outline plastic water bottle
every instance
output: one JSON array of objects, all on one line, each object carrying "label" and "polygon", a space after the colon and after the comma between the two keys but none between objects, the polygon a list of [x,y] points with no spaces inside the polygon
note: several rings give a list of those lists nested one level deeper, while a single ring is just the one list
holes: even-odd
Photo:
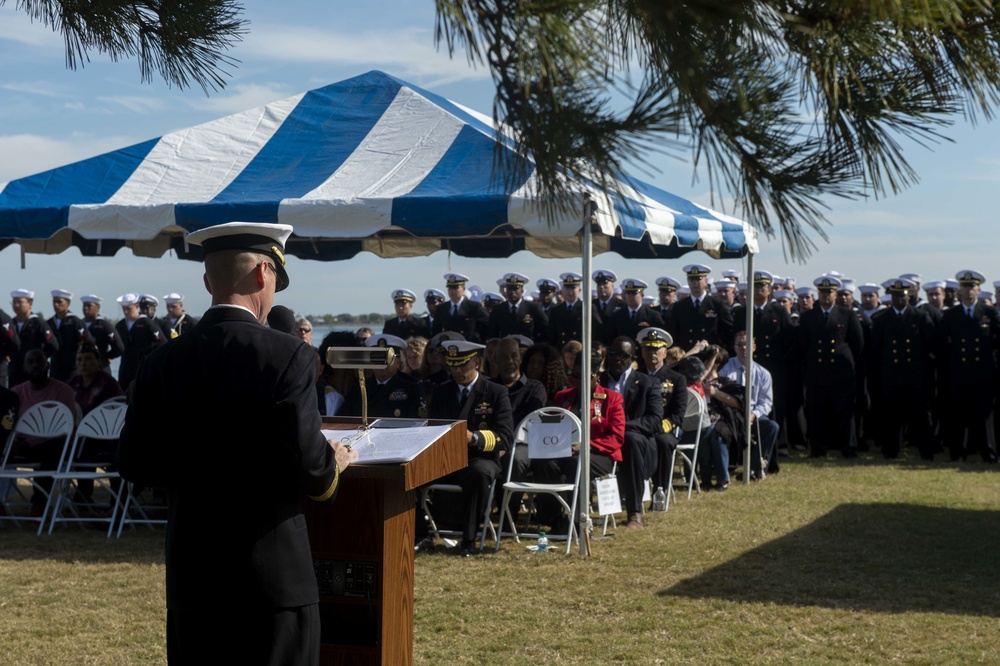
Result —
[{"label": "plastic water bottle", "polygon": [[545,532],[541,530],[538,537],[536,549],[536,552],[542,552],[547,551],[549,546],[548,539]]},{"label": "plastic water bottle", "polygon": [[662,486],[659,486],[652,497],[651,510],[662,512],[666,511],[666,495]]}]

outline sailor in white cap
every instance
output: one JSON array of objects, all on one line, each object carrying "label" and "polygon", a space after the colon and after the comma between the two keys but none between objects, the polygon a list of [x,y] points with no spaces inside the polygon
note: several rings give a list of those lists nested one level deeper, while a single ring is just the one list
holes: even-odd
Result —
[{"label": "sailor in white cap", "polygon": [[662,328],[664,324],[663,318],[657,310],[643,302],[644,291],[649,285],[644,281],[637,278],[626,278],[621,281],[622,294],[625,306],[614,311],[609,317],[604,317],[603,336],[601,340],[608,347],[616,337],[623,336],[635,340],[638,332],[643,329],[651,327]]},{"label": "sailor in white cap", "polygon": [[[372,370],[373,377],[365,382],[367,402],[367,416],[379,418],[426,418],[427,413],[422,389],[419,384],[401,372],[407,342],[396,335],[382,333],[370,336],[365,342],[366,347],[391,348],[394,353],[394,360],[384,368],[376,368]],[[364,412],[359,385],[355,384],[348,390],[345,403],[337,415],[363,416]]]},{"label": "sailor in white cap", "polygon": [[54,314],[46,322],[58,341],[59,349],[50,357],[50,377],[66,383],[75,372],[77,351],[80,343],[86,337],[86,329],[79,317],[69,312],[70,304],[74,294],[64,289],[53,289],[51,293]]},{"label": "sailor in white cap", "polygon": [[[560,275],[562,299],[562,303],[552,307],[549,314],[550,343],[560,350],[571,340],[582,341],[582,275],[575,272],[565,272]],[[596,314],[593,319],[597,321]]]},{"label": "sailor in white cap", "polygon": [[945,281],[944,294],[944,307],[949,308],[954,306],[959,302],[958,295],[958,291],[960,286],[958,280],[954,279],[948,279]]},{"label": "sailor in white cap", "polygon": [[835,276],[825,275],[813,280],[818,292],[816,306],[800,315],[799,346],[804,365],[805,400],[807,425],[813,457],[824,457],[830,449],[840,448],[845,458],[857,457],[851,430],[857,393],[856,364],[861,364],[864,339],[859,315],[850,309],[836,304],[836,293],[842,286],[841,280]]},{"label": "sailor in white cap", "polygon": [[656,279],[656,284],[658,288],[658,303],[656,308],[665,320],[668,313],[671,307],[677,298],[677,291],[682,285],[675,279],[668,276],[662,276]]},{"label": "sailor in white cap", "polygon": [[794,310],[795,300],[795,293],[787,289],[779,289],[772,292],[773,301],[786,310],[789,314],[791,316]]},{"label": "sailor in white cap", "polygon": [[871,320],[872,315],[882,308],[879,298],[880,285],[873,283],[865,283],[858,286],[858,290],[860,293],[860,311],[867,319]]},{"label": "sailor in white cap", "polygon": [[726,269],[722,271],[722,276],[723,278],[736,283],[740,282],[742,278],[741,272],[737,269]]},{"label": "sailor in white cap", "polygon": [[[277,290],[289,284],[282,260],[291,225],[229,222],[188,234],[186,241],[203,249],[206,286],[213,302],[193,331],[153,350],[144,361],[135,382],[118,451],[119,470],[124,479],[139,485],[166,488],[169,494],[166,591],[170,604],[171,660],[300,663],[303,655],[319,654],[320,636],[317,581],[308,541],[303,533],[302,501],[332,502],[337,493],[341,474],[358,453],[323,436],[316,394],[316,351],[296,336],[263,326]],[[226,506],[226,519],[205,507],[213,495],[196,478],[227,484],[258,486]],[[224,626],[206,619],[226,615]],[[173,427],[157,427],[168,414]]]},{"label": "sailor in white cap", "polygon": [[935,325],[939,322],[943,314],[944,308],[946,282],[941,280],[932,280],[923,284],[923,289],[925,296],[925,302],[919,308],[930,316]]},{"label": "sailor in white cap", "polygon": [[560,293],[560,284],[551,278],[543,278],[536,281],[536,286],[538,290],[538,302],[544,312],[548,315],[552,306],[561,302]]},{"label": "sailor in white cap", "polygon": [[103,299],[95,294],[88,294],[79,298],[82,304],[83,323],[88,332],[89,337],[96,345],[101,366],[103,371],[110,373],[110,364],[111,360],[120,356],[123,350],[122,344],[112,323],[100,316],[100,311]]},{"label": "sailor in white cap", "polygon": [[24,360],[28,352],[34,349],[41,349],[47,358],[55,354],[59,348],[59,341],[54,335],[48,323],[40,316],[32,311],[33,302],[35,295],[34,291],[23,289],[16,289],[11,292],[13,317],[11,322],[20,340],[20,347],[10,356],[9,371],[9,382],[10,388],[29,379],[24,369]]},{"label": "sailor in white cap", "polygon": [[707,279],[712,270],[703,264],[689,264],[683,268],[690,291],[690,298],[675,303],[664,327],[671,335],[675,345],[689,351],[701,339],[725,349],[730,349],[732,341],[734,317],[723,301],[709,293]]},{"label": "sailor in white cap", "polygon": [[427,330],[433,335],[434,323],[434,317],[438,306],[446,300],[446,295],[440,290],[435,288],[431,288],[424,291],[423,296],[426,308],[426,314],[420,317],[421,321]]},{"label": "sailor in white cap", "polygon": [[486,339],[501,338],[515,334],[523,335],[542,343],[548,342],[549,317],[538,303],[524,299],[524,285],[529,282],[529,278],[521,273],[509,272],[503,276],[504,281],[503,292],[506,302],[493,308],[489,316]]},{"label": "sailor in white cap", "polygon": [[167,313],[164,317],[157,320],[167,339],[173,339],[191,330],[197,323],[198,319],[193,317],[184,310],[184,296],[176,292],[171,292],[163,297]]},{"label": "sailor in white cap", "polygon": [[715,281],[712,286],[716,296],[724,303],[731,313],[737,303],[737,290],[738,282],[727,279]]},{"label": "sailor in white cap", "polygon": [[123,349],[119,366],[118,379],[119,383],[126,392],[131,384],[142,361],[152,349],[164,343],[167,339],[157,321],[141,313],[142,297],[130,291],[116,299],[122,308],[123,318],[117,322],[115,327],[117,338],[121,340]]},{"label": "sailor in white cap", "polygon": [[813,286],[803,286],[795,289],[795,293],[797,297],[796,312],[800,314],[811,309],[814,305],[818,296],[818,290]]},{"label": "sailor in white cap", "polygon": [[486,292],[480,301],[484,309],[489,313],[491,313],[494,307],[504,304],[506,301],[504,297],[498,293],[494,292]]},{"label": "sailor in white cap", "polygon": [[889,460],[898,457],[904,428],[909,442],[917,447],[922,459],[933,460],[934,449],[928,416],[932,387],[935,328],[929,317],[921,310],[911,305],[908,292],[917,288],[916,283],[905,277],[887,279],[882,285],[891,298],[891,306],[874,316],[870,348],[868,352],[872,367],[878,380],[871,384],[879,389],[872,407],[879,415],[879,439],[882,455]]},{"label": "sailor in white cap", "polygon": [[433,319],[433,333],[444,331],[454,331],[462,334],[465,339],[476,343],[485,338],[489,317],[479,302],[473,301],[466,297],[466,284],[470,278],[462,274],[456,273],[446,273],[444,277],[446,284],[448,299],[436,307]]},{"label": "sailor in white cap", "polygon": [[[463,519],[460,555],[467,557],[477,555],[480,551],[475,542],[480,522],[486,509],[491,484],[501,473],[501,454],[511,454],[513,431],[512,410],[507,387],[479,374],[483,345],[461,340],[448,340],[443,343],[444,355],[451,376],[450,380],[434,388],[429,407],[429,417],[433,419],[467,419],[468,466],[445,477],[440,482],[458,484],[462,489],[459,500]],[[439,510],[445,503],[455,501],[453,492],[434,497],[434,510]],[[427,534],[426,522],[420,517],[417,521],[418,546],[422,546]]]},{"label": "sailor in white cap", "polygon": [[156,310],[159,304],[159,299],[151,294],[139,294],[139,313],[146,316],[146,317],[159,323],[159,320],[156,316]]},{"label": "sailor in white cap", "polygon": [[413,305],[416,299],[416,294],[409,289],[397,288],[391,292],[391,298],[396,316],[385,321],[383,325],[383,333],[399,337],[404,340],[414,336],[418,336],[426,338],[430,338],[430,331],[423,320],[412,313]]}]

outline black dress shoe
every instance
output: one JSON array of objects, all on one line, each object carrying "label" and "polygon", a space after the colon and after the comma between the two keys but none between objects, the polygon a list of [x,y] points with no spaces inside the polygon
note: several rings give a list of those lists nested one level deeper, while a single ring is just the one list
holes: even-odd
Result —
[{"label": "black dress shoe", "polygon": [[421,539],[415,544],[414,549],[414,553],[427,552],[432,550],[435,548],[435,544],[433,538],[428,536]]},{"label": "black dress shoe", "polygon": [[481,554],[481,550],[473,546],[463,547],[459,552],[459,557],[468,558],[477,556]]}]

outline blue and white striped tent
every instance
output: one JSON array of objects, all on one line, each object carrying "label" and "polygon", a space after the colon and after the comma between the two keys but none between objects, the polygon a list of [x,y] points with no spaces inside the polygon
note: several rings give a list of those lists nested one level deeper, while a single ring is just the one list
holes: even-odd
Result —
[{"label": "blue and white striped tent", "polygon": [[198,249],[183,244],[184,233],[218,223],[234,221],[281,222],[296,228],[287,252],[300,258],[345,259],[365,250],[383,257],[428,255],[443,249],[465,256],[500,258],[525,249],[543,257],[580,257],[585,196],[595,201],[593,253],[612,251],[628,257],[672,258],[696,249],[715,257],[737,257],[758,251],[756,232],[745,223],[636,180],[627,184],[628,200],[601,192],[586,182],[579,182],[579,207],[557,217],[547,216],[532,202],[533,178],[505,190],[492,173],[497,134],[490,118],[377,71],[46,172],[0,184],[0,240],[20,243],[26,252],[59,253],[74,244],[87,256],[110,256],[127,246],[137,255],[157,257],[172,249],[181,257],[198,259]]}]

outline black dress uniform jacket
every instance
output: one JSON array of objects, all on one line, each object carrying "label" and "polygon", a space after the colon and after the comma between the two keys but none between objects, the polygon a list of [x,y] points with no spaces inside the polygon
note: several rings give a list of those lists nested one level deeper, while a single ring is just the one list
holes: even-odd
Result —
[{"label": "black dress uniform jacket", "polygon": [[51,358],[59,349],[59,343],[46,321],[33,312],[23,324],[18,325],[17,319],[12,320],[20,340],[20,346],[18,350],[11,358],[9,372],[10,383],[11,387],[28,379],[23,369],[25,354],[34,349],[41,349],[47,358]]},{"label": "black dress uniform jacket", "polygon": [[489,316],[480,303],[463,298],[459,306],[457,315],[452,316],[451,311],[453,303],[449,301],[439,304],[435,311],[432,334],[436,334],[443,331],[452,331],[460,333],[467,341],[481,343],[485,338]]},{"label": "black dress uniform jacket", "polygon": [[[169,505],[166,550],[167,607],[171,609],[203,609],[217,604],[224,615],[224,607],[275,609],[303,606],[318,603],[317,583],[301,503],[304,495],[318,501],[333,501],[339,478],[334,452],[322,435],[315,393],[315,351],[296,337],[264,327],[245,309],[226,307],[210,308],[194,330],[153,351],[140,367],[121,438],[116,462],[123,477],[136,484],[168,489]],[[179,428],[155,427],[165,414],[169,414]]]},{"label": "black dress uniform jacket", "polygon": [[13,358],[19,349],[20,345],[20,339],[17,332],[17,328],[12,319],[6,312],[0,309],[0,387],[8,387],[8,358]]},{"label": "black dress uniform jacket", "polygon": [[547,343],[549,338],[549,317],[538,303],[521,299],[512,313],[510,302],[495,305],[490,313],[487,328],[487,338],[501,338],[510,335],[523,335],[531,339],[536,343]]},{"label": "black dress uniform jacket", "polygon": [[115,328],[108,320],[98,317],[90,323],[84,322],[89,338],[97,347],[102,368],[107,369],[110,365],[110,361],[121,356],[123,352],[123,344]]},{"label": "black dress uniform jacket", "polygon": [[604,337],[601,341],[608,347],[614,339],[620,336],[626,336],[635,342],[638,332],[644,328],[651,327],[663,328],[664,322],[658,311],[648,305],[643,304],[635,312],[633,318],[627,305],[612,312],[610,317],[605,318],[605,324],[603,328]]},{"label": "black dress uniform jacket", "polygon": [[[426,409],[424,405],[423,390],[417,382],[408,379],[398,372],[381,385],[374,377],[367,377],[365,382],[369,417],[384,417],[417,418],[426,416]],[[362,416],[362,407],[360,385],[354,385],[349,389],[345,403],[337,415]]]},{"label": "black dress uniform jacket", "polygon": [[414,336],[419,336],[429,339],[431,336],[430,328],[426,322],[426,317],[418,317],[410,315],[401,321],[397,316],[386,320],[383,325],[383,333],[396,336],[404,340]]},{"label": "black dress uniform jacket", "polygon": [[165,339],[169,340],[184,334],[192,329],[197,324],[198,319],[189,315],[188,313],[182,311],[182,315],[178,318],[176,322],[172,323],[168,315],[157,320]]},{"label": "black dress uniform jacket", "polygon": [[468,431],[477,433],[476,442],[470,444],[468,453],[470,461],[475,458],[484,458],[495,460],[499,464],[500,452],[508,450],[512,442],[514,425],[511,405],[506,387],[496,383],[480,373],[464,405],[459,403],[459,387],[452,379],[435,387],[429,410],[429,418],[436,419],[467,420]]},{"label": "black dress uniform jacket", "polygon": [[671,336],[675,345],[687,350],[700,340],[704,340],[731,350],[733,337],[733,315],[721,299],[706,293],[702,297],[697,312],[694,308],[693,296],[674,303],[664,328]]},{"label": "black dress uniform jacket", "polygon": [[120,362],[118,380],[123,389],[127,392],[130,384],[135,377],[140,364],[151,349],[164,343],[166,339],[158,323],[144,315],[139,315],[129,330],[126,319],[120,320],[115,327],[118,338],[122,341],[123,351]]},{"label": "black dress uniform jacket", "polygon": [[54,336],[58,341],[59,349],[50,359],[50,376],[61,381],[67,381],[75,372],[76,355],[80,342],[87,338],[86,328],[80,318],[72,314],[68,314],[60,321],[55,317],[48,318],[47,323]]}]

